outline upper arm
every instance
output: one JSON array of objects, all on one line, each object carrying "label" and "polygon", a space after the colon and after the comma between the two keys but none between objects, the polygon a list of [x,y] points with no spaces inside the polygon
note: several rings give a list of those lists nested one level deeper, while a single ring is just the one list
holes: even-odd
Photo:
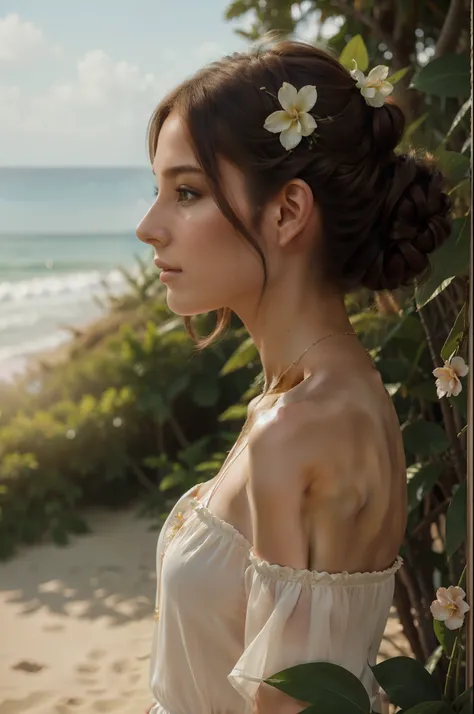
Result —
[{"label": "upper arm", "polygon": [[309,568],[310,536],[305,526],[304,510],[308,488],[313,488],[317,493],[318,503],[312,502],[318,509],[314,537],[318,546],[315,560],[329,570],[340,561],[340,554],[335,552],[344,539],[338,537],[338,530],[350,532],[364,499],[364,488],[354,479],[347,478],[351,468],[356,468],[357,430],[352,426],[360,420],[360,415],[350,413],[347,409],[341,412],[333,400],[326,404],[307,401],[288,404],[281,408],[276,419],[268,422],[254,432],[249,440],[250,500],[255,552],[264,560],[298,569]]}]

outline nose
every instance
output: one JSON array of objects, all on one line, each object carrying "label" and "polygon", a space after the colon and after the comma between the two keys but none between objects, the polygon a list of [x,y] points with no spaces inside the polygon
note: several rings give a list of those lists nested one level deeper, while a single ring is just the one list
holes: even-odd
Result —
[{"label": "nose", "polygon": [[136,229],[136,235],[139,240],[150,245],[158,244],[162,245],[166,244],[166,232],[163,226],[159,225],[156,216],[152,216],[152,207],[139,223]]}]

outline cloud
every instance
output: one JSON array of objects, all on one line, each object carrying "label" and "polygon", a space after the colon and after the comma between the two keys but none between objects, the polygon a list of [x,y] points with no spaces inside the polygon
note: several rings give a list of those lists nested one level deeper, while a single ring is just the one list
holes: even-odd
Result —
[{"label": "cloud", "polygon": [[38,56],[52,54],[57,55],[61,53],[61,49],[59,45],[53,45],[48,42],[44,35],[42,30],[30,22],[22,20],[19,15],[11,13],[0,19],[0,64],[21,64],[30,61]]},{"label": "cloud", "polygon": [[175,76],[176,69],[170,68],[159,77],[125,60],[115,60],[100,48],[87,52],[76,62],[72,80],[56,84],[30,94],[16,86],[0,86],[0,157],[3,164],[57,165],[70,164],[136,164],[146,162],[146,128],[153,109],[163,95],[179,78]]}]

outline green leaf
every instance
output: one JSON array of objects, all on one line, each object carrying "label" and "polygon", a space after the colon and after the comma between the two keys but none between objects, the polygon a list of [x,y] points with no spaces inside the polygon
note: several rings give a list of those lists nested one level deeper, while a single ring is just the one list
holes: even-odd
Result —
[{"label": "green leaf", "polygon": [[463,333],[466,320],[466,304],[464,304],[461,309],[441,351],[441,356],[444,361],[448,360],[449,358],[456,349],[459,341]]},{"label": "green leaf", "polygon": [[425,669],[431,674],[433,674],[440,660],[443,653],[443,648],[441,644],[432,652],[425,665]]},{"label": "green leaf", "polygon": [[361,34],[357,34],[350,40],[343,50],[339,58],[339,62],[347,69],[350,70],[354,69],[353,60],[355,60],[357,64],[357,68],[363,72],[365,72],[369,65],[369,59],[367,49]]},{"label": "green leaf", "polygon": [[404,710],[404,714],[454,714],[453,710],[447,703],[436,701],[431,702],[424,702],[417,705],[408,709]]},{"label": "green leaf", "polygon": [[443,428],[438,423],[419,420],[408,424],[402,429],[403,440],[406,451],[413,455],[418,455],[424,457],[434,456],[443,453],[449,447],[450,443]]},{"label": "green leaf", "polygon": [[326,662],[317,662],[295,666],[277,673],[264,681],[272,686],[299,700],[309,702],[316,706],[309,708],[320,714],[340,714],[343,710],[344,714],[370,714],[370,701],[365,688],[357,677],[341,666]]},{"label": "green leaf", "polygon": [[416,288],[416,301],[419,309],[428,303],[452,281],[453,277],[467,273],[469,269],[470,237],[469,217],[465,217],[454,219],[450,236],[445,242],[430,258],[431,272],[426,280]]},{"label": "green leaf", "polygon": [[433,622],[433,628],[435,635],[443,650],[445,654],[448,658],[451,658],[452,653],[454,645],[457,636],[457,632],[447,629],[444,623],[445,622],[434,619]]},{"label": "green leaf", "polygon": [[466,704],[471,704],[472,707],[473,686],[472,685],[462,693],[453,701],[453,705],[456,710],[462,707]]},{"label": "green leaf", "polygon": [[251,337],[249,337],[241,343],[222,368],[219,375],[225,375],[244,367],[255,359],[258,355],[257,349]]},{"label": "green leaf", "polygon": [[457,185],[463,180],[469,176],[470,166],[470,158],[458,152],[438,149],[435,154],[438,166],[449,182],[453,185]]},{"label": "green leaf", "polygon": [[454,119],[450,128],[443,141],[441,145],[444,145],[448,140],[456,129],[464,117],[467,112],[471,110],[472,104],[472,99],[473,98],[469,97],[459,110]]},{"label": "green leaf", "polygon": [[441,701],[441,694],[436,679],[430,675],[422,664],[413,658],[400,656],[391,658],[371,668],[378,683],[387,694],[391,703],[403,708],[411,707],[429,701]]},{"label": "green leaf", "polygon": [[422,466],[419,464],[412,465],[407,470],[407,477],[408,483],[407,487],[408,497],[408,511],[411,512],[420,504],[428,493],[430,493],[443,471],[444,467],[442,463],[438,462]]},{"label": "green leaf", "polygon": [[405,131],[401,141],[400,146],[406,145],[410,138],[426,120],[430,113],[426,112],[409,124]]},{"label": "green leaf", "polygon": [[386,82],[387,81],[394,85],[400,81],[411,69],[411,68],[412,67],[408,66],[399,70],[387,78]]},{"label": "green leaf", "polygon": [[450,559],[463,543],[465,541],[467,529],[467,484],[465,480],[457,489],[448,507],[446,518],[446,555]]},{"label": "green leaf", "polygon": [[468,57],[460,54],[449,54],[432,60],[418,72],[413,77],[410,87],[414,88],[429,94],[444,98],[451,97],[467,98],[470,94],[470,66]]}]

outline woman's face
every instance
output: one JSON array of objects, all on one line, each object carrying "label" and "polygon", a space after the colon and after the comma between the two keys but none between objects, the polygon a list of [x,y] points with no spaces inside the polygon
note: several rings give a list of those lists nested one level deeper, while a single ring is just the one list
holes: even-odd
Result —
[{"label": "woman's face", "polygon": [[[239,306],[258,299],[263,281],[263,271],[260,258],[244,238],[240,237],[216,205],[205,177],[199,166],[189,141],[186,126],[178,114],[172,113],[165,121],[159,135],[153,166],[158,188],[157,198],[136,229],[137,238],[155,248],[155,258],[181,271],[173,274],[166,280],[168,306],[177,315],[192,315],[228,307],[239,313]],[[238,215],[249,225],[249,209],[243,177],[240,170],[223,160],[220,166],[225,194]]]}]

